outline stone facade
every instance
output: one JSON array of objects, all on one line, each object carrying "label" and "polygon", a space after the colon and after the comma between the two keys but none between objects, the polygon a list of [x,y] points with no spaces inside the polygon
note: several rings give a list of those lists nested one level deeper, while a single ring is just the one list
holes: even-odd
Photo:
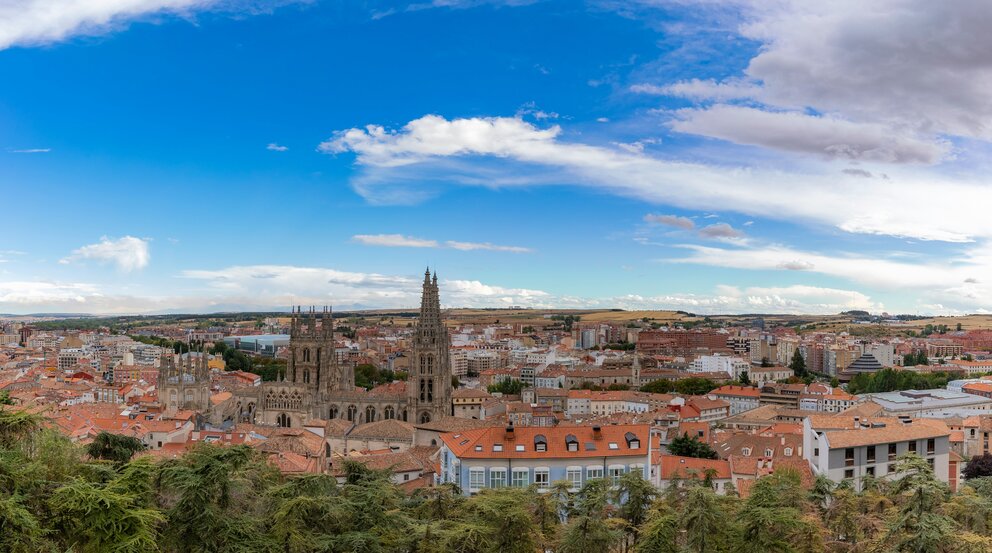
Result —
[{"label": "stone facade", "polygon": [[451,375],[448,333],[441,316],[437,278],[428,272],[424,278],[421,311],[414,337],[408,381],[384,384],[369,390],[356,388],[353,365],[338,362],[335,357],[333,318],[330,310],[304,312],[294,309],[290,335],[290,356],[284,381],[264,382],[259,386],[236,390],[228,404],[215,406],[212,421],[216,424],[235,419],[243,422],[297,428],[314,419],[343,419],[358,424],[393,419],[414,422],[427,422],[451,413]]}]

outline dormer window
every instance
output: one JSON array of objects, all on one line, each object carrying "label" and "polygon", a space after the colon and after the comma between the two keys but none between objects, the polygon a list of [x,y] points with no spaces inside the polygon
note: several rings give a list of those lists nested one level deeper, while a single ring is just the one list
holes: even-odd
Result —
[{"label": "dormer window", "polygon": [[743,456],[748,457],[751,455],[751,450],[752,449],[744,447],[746,448],[742,448],[741,452]]},{"label": "dormer window", "polygon": [[773,450],[771,449],[766,449],[765,452],[765,457],[772,457],[773,455]]},{"label": "dormer window", "polygon": [[579,451],[579,443],[575,436],[571,434],[568,434],[565,439],[566,443],[566,447],[567,451],[571,452],[575,452]]},{"label": "dormer window", "polygon": [[634,434],[628,431],[625,435],[625,439],[627,443],[628,449],[639,449],[640,445],[640,441],[638,437]]},{"label": "dormer window", "polygon": [[540,434],[535,436],[534,441],[534,450],[538,452],[547,452],[547,441],[545,436]]},{"label": "dormer window", "polygon": [[502,452],[503,450],[503,445],[501,444],[494,444],[493,447],[493,451],[496,452]]},{"label": "dormer window", "polygon": [[474,447],[475,451],[480,452],[483,450],[483,446],[480,444],[479,444]]},{"label": "dormer window", "polygon": [[788,447],[784,449],[784,455],[787,456],[792,456],[793,452],[793,449]]}]

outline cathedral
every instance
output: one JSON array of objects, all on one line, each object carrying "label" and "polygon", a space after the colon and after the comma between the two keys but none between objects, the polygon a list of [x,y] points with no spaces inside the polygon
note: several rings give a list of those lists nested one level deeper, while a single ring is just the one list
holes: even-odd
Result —
[{"label": "cathedral", "polygon": [[[354,366],[338,363],[335,350],[333,318],[329,307],[319,311],[294,308],[291,321],[289,355],[285,377],[280,381],[264,382],[260,386],[235,390],[231,398],[213,407],[209,417],[212,424],[218,425],[230,420],[283,427],[301,427],[310,420],[342,418],[358,424],[388,419],[396,419],[423,424],[452,414],[452,377],[449,353],[449,335],[442,318],[436,272],[432,277],[429,270],[424,275],[420,314],[414,333],[408,379],[378,386],[370,390],[355,387]],[[160,387],[161,393],[168,391],[160,401],[188,397],[187,388]],[[201,382],[198,378],[193,378],[190,385]]]}]

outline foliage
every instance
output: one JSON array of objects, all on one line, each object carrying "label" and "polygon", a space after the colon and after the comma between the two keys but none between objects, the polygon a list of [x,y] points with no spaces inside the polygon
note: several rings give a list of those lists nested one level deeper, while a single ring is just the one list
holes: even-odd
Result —
[{"label": "foliage", "polygon": [[355,367],[355,382],[357,386],[370,389],[380,384],[392,382],[395,378],[394,372],[390,369],[380,369],[372,364],[360,364]]},{"label": "foliage", "polygon": [[980,456],[974,456],[968,462],[962,472],[965,479],[974,479],[992,476],[992,454],[987,452]]},{"label": "foliage", "polygon": [[688,435],[688,433],[683,433],[682,435],[671,440],[671,443],[667,446],[668,452],[672,455],[709,459],[717,459],[717,453],[712,450],[708,444],[700,441],[697,437]]},{"label": "foliage", "polygon": [[905,354],[903,357],[903,366],[929,365],[929,358],[924,350],[918,350],[914,352]]},{"label": "foliage", "polygon": [[102,430],[86,448],[87,454],[96,459],[101,459],[111,461],[119,465],[122,465],[130,460],[135,453],[144,450],[145,446],[141,441],[134,437],[114,434]]},{"label": "foliage", "polygon": [[794,373],[794,375],[801,378],[805,376],[807,372],[805,360],[799,349],[796,349],[789,365],[789,367]]},{"label": "foliage", "polygon": [[523,382],[517,379],[505,379],[496,384],[492,384],[487,387],[487,391],[490,393],[501,393],[505,395],[519,395],[525,387]]},{"label": "foliage", "polygon": [[913,389],[929,389],[945,387],[948,381],[955,379],[956,375],[943,372],[927,373],[920,373],[909,371],[886,368],[873,373],[860,373],[855,376],[848,385],[848,391],[853,394],[886,392]]},{"label": "foliage", "polygon": [[818,477],[807,490],[797,472],[781,469],[752,483],[747,498],[716,494],[709,479],[686,479],[661,494],[636,471],[624,474],[616,484],[604,479],[589,480],[578,491],[570,491],[570,482],[555,482],[540,493],[536,487],[487,489],[469,498],[451,484],[423,489],[409,496],[391,482],[391,472],[372,470],[350,460],[343,463],[342,483],[328,474],[284,478],[255,450],[246,446],[220,447],[202,443],[178,459],[158,460],[142,455],[120,464],[94,463],[82,455],[82,448],[42,425],[34,415],[0,409],[0,551],[16,553],[96,552],[379,553],[652,553],[664,551],[730,553],[770,552],[949,553],[987,552],[992,546],[992,477],[971,478],[959,493],[952,493],[936,479],[926,460],[911,454],[897,459],[890,479],[862,479],[860,491]]}]

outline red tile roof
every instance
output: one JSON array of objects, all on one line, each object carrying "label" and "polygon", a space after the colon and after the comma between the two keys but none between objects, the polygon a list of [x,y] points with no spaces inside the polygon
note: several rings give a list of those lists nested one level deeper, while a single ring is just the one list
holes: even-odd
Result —
[{"label": "red tile roof", "polygon": [[[572,458],[647,455],[648,425],[608,425],[602,427],[597,435],[592,426],[526,427],[513,428],[511,437],[506,429],[499,427],[470,430],[459,433],[442,434],[441,438],[446,446],[459,458]],[[547,445],[547,452],[535,451],[535,439],[543,435]],[[578,442],[578,451],[568,451],[566,441],[570,435]],[[628,433],[638,440],[636,448],[630,448],[626,439]],[[494,446],[500,446],[502,451],[494,451]],[[523,447],[521,452],[516,449],[518,445]],[[616,449],[611,448],[611,444],[616,444]]]}]

